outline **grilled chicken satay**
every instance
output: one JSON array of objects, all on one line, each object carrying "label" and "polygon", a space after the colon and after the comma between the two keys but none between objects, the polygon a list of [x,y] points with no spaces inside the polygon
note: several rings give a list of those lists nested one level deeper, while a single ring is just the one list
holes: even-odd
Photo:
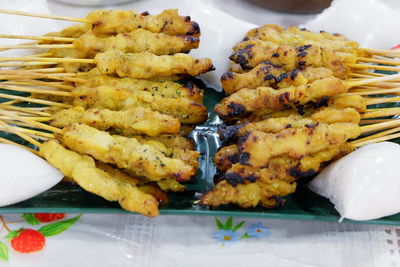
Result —
[{"label": "grilled chicken satay", "polygon": [[213,207],[217,207],[221,205],[234,204],[244,208],[249,208],[261,205],[268,208],[273,208],[283,204],[281,198],[295,192],[296,187],[296,183],[289,183],[279,180],[271,180],[266,183],[259,181],[252,183],[244,184],[240,184],[233,186],[224,180],[215,186],[215,188],[203,195],[200,201],[201,204]]},{"label": "grilled chicken satay", "polygon": [[160,188],[162,190],[166,192],[181,192],[185,190],[185,186],[181,184],[177,181],[173,179],[165,179],[158,181],[157,184]]},{"label": "grilled chicken satay", "polygon": [[130,53],[149,52],[158,55],[168,55],[182,52],[186,53],[193,49],[198,47],[200,38],[188,35],[177,35],[175,36],[162,33],[153,33],[147,30],[142,29],[138,29],[128,33],[120,33],[114,36],[104,37],[98,37],[92,32],[85,33],[73,42],[74,48],[87,57],[94,57],[97,53],[109,50],[117,50],[126,53]]},{"label": "grilled chicken satay", "polygon": [[95,10],[88,14],[86,18],[92,22],[92,29],[96,34],[105,35],[130,32],[136,29],[144,29],[156,33],[162,33],[174,35],[187,35],[200,36],[200,29],[198,24],[190,19],[190,17],[185,17],[179,16],[177,9],[168,9],[157,15],[150,15],[146,12],[139,14],[132,10],[127,11],[123,10]]},{"label": "grilled chicken satay", "polygon": [[114,77],[106,75],[96,75],[88,78],[87,82],[82,86],[90,87],[107,86],[111,86],[120,89],[136,91],[146,91],[152,93],[150,94],[170,98],[178,98],[185,97],[190,99],[197,103],[202,104],[203,102],[203,90],[199,88],[191,82],[186,82],[182,84],[171,81],[158,82],[138,79],[128,78],[124,78]]},{"label": "grilled chicken satay", "polygon": [[180,53],[172,55],[165,55],[159,56],[146,52],[132,54],[132,53],[125,54],[119,51],[112,50],[97,54],[94,59],[97,63],[97,67],[102,74],[115,74],[121,77],[126,77],[144,79],[160,76],[164,77],[176,74],[187,74],[191,76],[197,76],[203,73],[213,70],[214,68],[210,59],[196,59],[186,54]]},{"label": "grilled chicken satay", "polygon": [[110,86],[100,86],[91,88],[82,86],[83,87],[78,87],[71,91],[74,97],[73,105],[81,106],[87,109],[89,108],[118,110],[124,110],[140,106],[158,111],[162,113],[177,117],[181,123],[195,124],[204,122],[207,118],[206,106],[196,103],[189,99],[185,98],[167,98],[144,91],[137,91],[120,89]]},{"label": "grilled chicken satay", "polygon": [[42,144],[40,148],[41,155],[51,164],[58,169],[65,175],[70,177],[84,189],[87,191],[102,197],[109,201],[118,201],[121,207],[129,211],[136,212],[148,216],[153,217],[158,215],[158,201],[152,195],[145,193],[138,188],[135,180],[113,175],[97,167],[94,160],[88,156],[83,156],[67,149],[54,140],[50,140]]},{"label": "grilled chicken satay", "polygon": [[244,208],[254,207],[260,205],[268,208],[272,208],[277,206],[281,200],[280,197],[283,197],[294,192],[296,187],[295,180],[314,176],[320,169],[322,164],[333,160],[339,156],[350,152],[351,150],[347,144],[343,144],[333,148],[320,151],[308,156],[303,157],[299,160],[284,156],[272,158],[265,168],[257,168],[233,162],[227,171],[221,176],[219,181],[214,189],[206,193],[201,199],[201,204],[213,207],[218,207],[218,206],[232,203]]},{"label": "grilled chicken satay", "polygon": [[253,114],[262,114],[269,113],[291,107],[296,109],[296,106],[302,108],[307,104],[315,103],[324,98],[346,93],[348,89],[342,81],[334,77],[317,80],[309,84],[295,87],[292,86],[287,88],[275,90],[275,89],[268,87],[261,87],[254,89],[242,89],[235,93],[227,97],[215,106],[214,110],[222,119],[227,120],[235,119]]},{"label": "grilled chicken satay", "polygon": [[289,128],[277,133],[265,133],[261,131],[254,131],[240,138],[238,142],[239,154],[239,162],[243,164],[248,164],[255,167],[262,167],[267,165],[270,158],[275,156],[286,155],[293,158],[300,158],[318,151],[327,149],[334,146],[338,146],[344,143],[349,139],[357,138],[361,133],[359,125],[354,123],[336,123],[328,125],[323,123],[306,124],[304,128]]},{"label": "grilled chicken satay", "polygon": [[189,149],[184,149],[177,147],[169,147],[162,143],[162,142],[152,139],[148,139],[145,137],[136,140],[142,144],[149,145],[155,148],[159,151],[163,153],[165,156],[182,160],[185,163],[197,169],[199,165],[198,161],[199,153],[199,152]]},{"label": "grilled chicken satay", "polygon": [[318,33],[311,32],[294,26],[284,29],[277,25],[268,24],[261,27],[251,30],[247,33],[245,38],[243,42],[239,43],[235,48],[235,50],[240,49],[247,45],[246,41],[251,40],[259,40],[272,42],[278,44],[290,44],[297,45],[302,42],[307,41],[317,42],[321,44],[326,44],[330,47],[333,47],[336,51],[349,52],[355,54],[359,53],[359,45],[357,42],[349,40],[341,34],[330,34],[326,32],[322,31]]},{"label": "grilled chicken satay", "polygon": [[131,176],[124,172],[107,164],[102,162],[96,161],[96,167],[108,173],[114,177],[118,179],[123,181],[127,181],[131,184],[137,186],[139,190],[147,194],[151,195],[158,201],[160,205],[163,205],[168,203],[168,197],[165,192],[162,191],[156,184],[152,183],[143,183],[143,181],[138,178]]},{"label": "grilled chicken satay", "polygon": [[115,129],[123,135],[144,134],[151,136],[168,133],[170,134],[179,133],[180,123],[178,119],[169,115],[162,114],[147,108],[140,107],[119,111],[113,111],[106,109],[93,109],[85,110],[83,107],[77,106],[72,108],[60,111],[52,116],[50,123],[53,126],[60,128],[64,128],[72,125],[76,123],[82,123],[101,130],[107,130],[111,128]]},{"label": "grilled chicken satay", "polygon": [[180,160],[167,157],[155,148],[148,145],[142,144],[134,138],[130,138],[119,136],[114,136],[86,125],[80,124],[76,124],[64,129],[63,134],[56,136],[60,141],[69,148],[79,153],[91,155],[98,160],[107,163],[114,164],[120,168],[129,170],[138,176],[142,176],[154,181],[160,180],[166,178],[172,178],[181,181],[185,181],[191,178],[195,174],[196,169]]},{"label": "grilled chicken satay", "polygon": [[[346,143],[343,144],[320,151],[317,152],[318,156],[322,151],[326,151],[320,156],[316,158],[313,154],[305,156],[300,159],[291,158],[285,155],[271,158],[266,167],[261,168],[251,167],[253,166],[246,165],[253,170],[262,170],[268,172],[273,170],[277,171],[280,170],[279,165],[284,166],[288,166],[287,162],[292,162],[291,168],[297,167],[289,172],[287,169],[285,172],[294,174],[290,175],[299,179],[302,173],[302,177],[309,173],[315,174],[319,169],[319,165],[316,164],[319,162],[324,162],[330,160],[330,158],[323,161],[312,161],[321,157],[325,158],[332,153],[332,158],[336,155],[341,155],[346,152],[349,152],[351,147]],[[225,172],[232,168],[236,164],[244,166],[243,164],[239,164],[241,159],[239,150],[238,145],[234,144],[228,146],[222,147],[218,150],[214,157],[214,162],[217,168],[221,172]],[[283,159],[286,163],[284,165],[282,162]],[[277,177],[275,173],[273,177]],[[296,176],[295,173],[300,173]],[[269,169],[263,170],[266,168],[271,168]],[[312,169],[314,171],[309,171]]]},{"label": "grilled chicken satay", "polygon": [[[61,30],[62,31],[54,32],[50,32],[46,34],[45,35],[45,36],[56,37],[63,37],[78,38],[87,32],[91,30],[91,26],[88,24],[84,24],[80,23],[78,24],[74,24]],[[51,43],[51,41],[43,41],[40,43]]]},{"label": "grilled chicken satay", "polygon": [[274,43],[268,42],[253,41],[254,44],[250,44],[239,50],[233,53],[230,57],[231,60],[241,65],[242,68],[246,70],[252,69],[262,62],[267,60],[274,64],[281,65],[285,70],[289,71],[303,67],[325,67],[332,70],[334,75],[339,78],[344,79],[348,74],[350,70],[347,64],[355,64],[357,60],[357,56],[347,52],[336,51],[328,48],[323,48],[319,43],[307,44],[299,46],[287,45],[278,45]]},{"label": "grilled chicken satay", "polygon": [[327,78],[333,76],[332,71],[326,68],[311,68],[313,67],[292,70],[288,72],[283,68],[268,61],[264,61],[248,72],[240,73],[229,72],[225,73],[221,76],[221,83],[224,90],[227,94],[231,94],[243,88],[271,87],[276,88],[285,88],[289,86],[298,86],[307,84],[319,79]]},{"label": "grilled chicken satay", "polygon": [[328,124],[336,122],[353,122],[357,123],[360,119],[360,114],[367,112],[367,106],[364,98],[359,95],[355,95],[343,94],[345,95],[340,95],[329,98],[323,98],[315,104],[298,110],[290,109],[286,109],[278,111],[273,111],[267,110],[253,114],[247,117],[238,119],[233,127],[227,127],[228,133],[233,131],[236,127],[235,133],[242,125],[247,123],[258,122],[271,118],[277,118],[302,115],[304,117],[308,117],[318,121],[328,123]]},{"label": "grilled chicken satay", "polygon": [[150,140],[159,142],[165,145],[166,147],[171,148],[178,148],[184,150],[195,150],[195,146],[194,141],[190,139],[183,136],[175,135],[169,135],[166,134],[157,136],[151,137],[136,136],[138,135],[132,136],[136,139],[141,142],[146,140]]},{"label": "grilled chicken satay", "polygon": [[220,128],[219,133],[221,140],[225,141],[230,139],[233,137],[237,137],[245,135],[245,134],[254,130],[259,130],[265,132],[269,132],[276,133],[284,129],[291,127],[298,128],[315,121],[318,122],[322,122],[328,124],[343,122],[359,123],[361,118],[360,111],[352,107],[345,107],[337,108],[332,105],[315,109],[306,110],[303,115],[296,113],[297,112],[278,115],[279,112],[270,114],[271,116],[265,118],[261,117],[257,118],[251,118],[254,120],[249,120],[245,122],[241,122],[235,125],[223,126]]}]

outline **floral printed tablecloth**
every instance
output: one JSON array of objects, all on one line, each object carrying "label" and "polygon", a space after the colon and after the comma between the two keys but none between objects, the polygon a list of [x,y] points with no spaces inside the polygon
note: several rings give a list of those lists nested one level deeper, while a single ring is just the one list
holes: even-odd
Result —
[{"label": "floral printed tablecloth", "polygon": [[[175,266],[289,266],[361,266],[365,267],[400,266],[400,228],[396,227],[328,222],[261,219],[196,216],[161,216],[151,219],[139,215],[121,214],[70,214],[54,216],[29,214],[2,214],[0,225],[0,266],[97,266],[164,267]],[[260,10],[243,0],[202,0],[243,20],[256,24],[267,22],[280,24],[285,26],[302,23],[311,16],[284,15]],[[91,9],[64,5],[49,1],[49,9],[53,14],[83,16]],[[162,5],[148,6],[151,1],[143,0],[124,5],[117,8],[162,9]],[[1,5],[19,6],[19,2],[36,3],[40,1],[14,0],[6,3],[2,0]],[[179,5],[180,1],[164,1],[165,5]],[[18,252],[19,249],[28,251],[33,249],[39,250],[28,254]]]},{"label": "floral printed tablecloth", "polygon": [[[8,250],[8,261],[0,260],[0,266],[137,266],[141,267],[198,266],[306,266],[361,266],[365,267],[400,266],[400,228],[384,226],[328,222],[275,220],[268,219],[212,217],[204,216],[162,216],[152,219],[137,215],[95,214],[84,214],[74,223],[64,223],[77,218],[77,214],[69,214],[64,218],[51,222],[32,225],[28,222],[35,215],[4,215],[0,233],[1,241]],[[17,230],[22,227],[37,230],[50,225],[55,235],[46,237],[46,244],[40,251],[28,254],[19,253],[12,248],[11,242],[4,238],[8,234],[8,230]],[[59,224],[57,229],[51,225]],[[8,228],[4,228],[4,221]],[[59,231],[61,227],[64,231]]]}]

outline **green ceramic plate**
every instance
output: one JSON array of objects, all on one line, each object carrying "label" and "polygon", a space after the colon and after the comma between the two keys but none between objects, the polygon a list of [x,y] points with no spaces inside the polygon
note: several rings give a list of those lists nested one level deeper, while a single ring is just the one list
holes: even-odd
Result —
[{"label": "green ceramic plate", "polygon": [[[187,192],[170,194],[169,204],[161,208],[161,214],[198,215],[225,216],[241,216],[286,219],[331,221],[339,221],[339,215],[327,199],[317,195],[300,185],[296,193],[287,197],[287,204],[283,207],[272,210],[262,208],[244,209],[233,206],[227,206],[216,209],[210,209],[193,204],[200,196],[204,192],[212,188],[215,169],[212,162],[213,156],[220,144],[216,133],[220,122],[218,118],[212,111],[213,106],[223,97],[223,93],[218,93],[211,89],[206,89],[205,102],[209,111],[209,121],[199,126],[191,133],[191,137],[194,139],[201,154],[200,161],[200,169],[197,176],[187,187]],[[127,213],[116,203],[108,202],[77,187],[66,183],[62,183],[36,197],[12,206],[0,207],[0,213],[21,213],[44,212],[81,213]],[[358,223],[368,223],[394,225],[400,225],[400,213],[386,218]],[[205,87],[201,82],[196,81],[200,86]],[[3,136],[8,134],[0,133]]]}]

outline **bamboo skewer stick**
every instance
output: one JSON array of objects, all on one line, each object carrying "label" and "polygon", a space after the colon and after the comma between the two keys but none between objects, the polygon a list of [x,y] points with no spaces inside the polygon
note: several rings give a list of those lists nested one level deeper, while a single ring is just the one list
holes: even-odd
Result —
[{"label": "bamboo skewer stick", "polygon": [[[32,42],[27,42],[20,44],[23,45],[30,45],[37,44],[40,42],[36,41],[30,41]],[[10,50],[13,48],[8,48],[6,49],[0,49],[0,52]]]},{"label": "bamboo skewer stick", "polygon": [[50,62],[65,63],[63,62],[70,63],[83,63],[94,64],[97,62],[93,59],[89,59],[69,58],[51,58],[43,57],[45,58],[39,57],[1,57],[0,60],[0,62],[7,61],[29,61]]},{"label": "bamboo skewer stick", "polygon": [[74,45],[72,44],[27,44],[24,44],[20,45],[2,45],[1,44],[0,49],[47,49],[58,48],[56,49],[65,48],[74,48]]},{"label": "bamboo skewer stick", "polygon": [[67,92],[55,90],[45,90],[33,88],[17,86],[7,85],[0,85],[1,89],[9,90],[14,91],[26,92],[33,93],[45,94],[59,96],[66,96],[70,97],[73,95],[69,92]]},{"label": "bamboo skewer stick", "polygon": [[400,127],[400,120],[393,120],[391,121],[379,123],[363,126],[359,127],[361,128],[361,133],[363,134],[377,131],[387,129],[394,127]]},{"label": "bamboo skewer stick", "polygon": [[400,115],[400,108],[385,108],[383,109],[372,109],[368,110],[368,112],[364,114],[360,114],[362,119],[373,118],[383,117],[396,115]]},{"label": "bamboo skewer stick", "polygon": [[400,52],[395,50],[376,49],[367,48],[362,48],[360,49],[370,54],[377,55],[389,56],[394,57],[400,57]]},{"label": "bamboo skewer stick", "polygon": [[36,146],[40,147],[41,143],[32,138],[21,132],[8,125],[8,124],[0,120],[0,125],[9,130],[13,133],[17,135],[27,141],[35,145]]},{"label": "bamboo skewer stick", "polygon": [[346,94],[347,95],[362,95],[360,96],[367,95],[383,94],[387,94],[400,93],[400,87],[398,88],[383,89],[379,90],[362,90],[352,91]]},{"label": "bamboo skewer stick", "polygon": [[0,70],[0,76],[1,78],[5,78],[7,77],[2,75],[13,75],[18,77],[29,78],[43,78],[57,80],[62,80],[76,82],[84,83],[87,81],[86,79],[69,77],[70,76],[65,76],[64,73],[58,74],[54,74],[36,73],[32,71],[22,70]]},{"label": "bamboo skewer stick", "polygon": [[366,125],[378,123],[391,121],[393,120],[397,120],[395,119],[362,119],[364,120],[360,120],[360,125]]},{"label": "bamboo skewer stick", "polygon": [[43,53],[41,53],[29,55],[26,56],[28,57],[49,57],[53,55],[53,53],[47,52]]},{"label": "bamboo skewer stick", "polygon": [[33,153],[37,155],[39,154],[39,152],[28,147],[9,140],[4,138],[0,137],[0,143],[6,143],[4,144],[14,145],[24,149],[26,149]]},{"label": "bamboo skewer stick", "polygon": [[394,60],[388,60],[372,58],[365,58],[359,57],[358,56],[357,61],[366,62],[382,64],[393,65],[400,65],[400,61]]},{"label": "bamboo skewer stick", "polygon": [[20,100],[28,102],[46,105],[60,107],[66,108],[70,108],[71,106],[71,105],[45,100],[36,99],[34,98],[24,97],[13,95],[6,94],[0,93],[0,97],[10,99]]},{"label": "bamboo skewer stick", "polygon": [[82,18],[68,17],[64,16],[60,16],[48,14],[44,14],[29,12],[20,11],[16,11],[10,10],[0,9],[0,13],[6,14],[17,15],[34,17],[41,18],[52,19],[59,20],[63,20],[75,22],[88,23],[92,23],[92,22],[86,19]]},{"label": "bamboo skewer stick", "polygon": [[16,63],[0,63],[0,67],[16,67],[33,66],[52,65],[60,64],[59,63],[53,62],[18,62]]},{"label": "bamboo skewer stick", "polygon": [[[19,129],[18,130],[31,136],[35,136],[35,138],[40,138],[38,139],[46,140],[51,138],[55,138],[54,134],[46,132],[34,130],[33,129],[23,128],[26,127],[31,127],[33,126],[26,123],[17,122],[13,120],[4,119],[6,120],[2,120],[2,121],[6,122],[12,127],[15,129]],[[8,131],[8,130],[3,128],[2,130],[4,131]],[[24,126],[24,127],[18,127],[20,126]]]},{"label": "bamboo skewer stick", "polygon": [[399,74],[389,75],[388,75],[381,77],[371,78],[365,79],[358,81],[346,81],[345,83],[348,88],[353,87],[370,84],[372,83],[379,82],[387,81],[391,81],[395,79],[400,78],[400,72]]},{"label": "bamboo skewer stick", "polygon": [[9,101],[8,101],[0,103],[2,105],[10,105],[17,104],[22,102],[24,101],[18,100],[11,100]]},{"label": "bamboo skewer stick", "polygon": [[75,38],[61,37],[43,36],[38,36],[20,35],[4,34],[0,34],[0,38],[13,39],[19,39],[36,40],[45,41],[64,42],[72,42],[77,39]]},{"label": "bamboo skewer stick", "polygon": [[353,144],[354,149],[355,148],[363,146],[369,144],[386,141],[398,138],[400,138],[400,133],[395,133],[397,134],[392,134],[380,137],[373,139],[367,140],[363,142],[358,142]]},{"label": "bamboo skewer stick", "polygon": [[395,67],[385,66],[377,65],[359,64],[348,64],[349,67],[357,69],[372,69],[376,70],[391,71],[399,72],[400,71],[400,67]]},{"label": "bamboo skewer stick", "polygon": [[0,104],[0,108],[4,108],[10,110],[18,111],[27,113],[28,114],[34,114],[34,115],[47,117],[52,116],[50,115],[52,114],[41,111],[36,110],[31,108],[21,107],[14,106],[2,104]]},{"label": "bamboo skewer stick", "polygon": [[399,102],[400,101],[400,97],[380,97],[378,98],[370,98],[366,99],[366,101],[367,105],[380,104],[384,103],[388,103]]},{"label": "bamboo skewer stick", "polygon": [[379,137],[385,136],[391,134],[398,132],[400,132],[400,127],[397,127],[384,131],[368,136],[360,139],[358,139],[352,142],[353,143],[362,143],[362,142],[378,138]]},{"label": "bamboo skewer stick", "polygon": [[0,110],[0,114],[2,114],[12,118],[19,121],[25,122],[31,124],[36,127],[46,130],[51,131],[55,133],[63,133],[63,131],[61,129],[41,123],[37,121],[33,120],[23,117],[16,115],[11,112],[6,111],[4,110]]},{"label": "bamboo skewer stick", "polygon": [[46,86],[59,89],[67,90],[69,91],[75,88],[76,87],[72,86],[55,82],[48,82],[36,80],[14,80],[12,81],[0,82],[0,88],[2,84],[17,85],[37,85]]},{"label": "bamboo skewer stick", "polygon": [[25,71],[41,73],[55,73],[53,74],[60,73],[64,73],[65,69],[63,67],[59,67],[57,68],[53,67],[53,68],[34,69],[29,70],[25,70]]}]

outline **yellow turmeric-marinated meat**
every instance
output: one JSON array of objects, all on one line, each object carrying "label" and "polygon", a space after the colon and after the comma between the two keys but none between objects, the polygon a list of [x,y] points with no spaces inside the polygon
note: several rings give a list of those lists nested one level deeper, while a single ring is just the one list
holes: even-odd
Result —
[{"label": "yellow turmeric-marinated meat", "polygon": [[326,68],[311,68],[313,67],[292,70],[288,72],[280,66],[272,63],[268,61],[264,61],[248,72],[240,73],[229,72],[225,73],[221,76],[221,84],[224,90],[227,94],[231,94],[243,88],[247,88],[251,89],[261,87],[285,88],[291,86],[298,86],[307,84],[319,79],[327,78],[333,76],[332,71]]},{"label": "yellow turmeric-marinated meat", "polygon": [[52,116],[50,121],[50,125],[60,128],[66,127],[76,123],[82,123],[101,130],[108,130],[111,128],[115,129],[123,135],[144,134],[151,136],[167,133],[168,134],[179,133],[180,123],[178,119],[169,115],[162,114],[147,108],[140,107],[119,111],[113,111],[106,109],[90,109],[86,110],[82,107],[76,106],[72,108],[60,111]]},{"label": "yellow turmeric-marinated meat", "polygon": [[86,87],[111,86],[120,89],[136,91],[145,91],[149,92],[153,95],[169,98],[178,98],[185,97],[190,99],[197,103],[202,104],[203,102],[203,90],[199,88],[191,82],[186,82],[182,84],[176,82],[170,81],[158,82],[138,79],[128,78],[124,78],[114,77],[106,75],[97,75],[88,78],[86,83],[82,85]]},{"label": "yellow turmeric-marinated meat", "polygon": [[152,217],[158,215],[158,202],[153,196],[142,191],[137,187],[134,179],[125,178],[113,175],[97,167],[94,160],[88,156],[83,156],[67,149],[54,140],[50,140],[42,144],[40,148],[41,155],[51,164],[58,169],[65,175],[71,178],[85,190],[102,197],[109,201],[118,201],[121,207],[129,211],[136,212]]},{"label": "yellow turmeric-marinated meat", "polygon": [[262,114],[269,113],[291,107],[296,109],[298,105],[302,108],[307,104],[316,103],[321,99],[345,93],[349,90],[340,79],[333,77],[318,80],[306,85],[275,90],[275,89],[268,87],[261,87],[254,89],[242,89],[235,93],[223,99],[220,103],[215,106],[214,110],[222,119],[227,120],[235,119],[253,114]]},{"label": "yellow turmeric-marinated meat", "polygon": [[136,108],[140,106],[158,111],[162,113],[177,117],[181,123],[195,124],[204,122],[207,118],[208,114],[205,106],[194,102],[187,98],[169,98],[156,95],[146,91],[138,91],[121,89],[110,86],[87,87],[82,86],[74,89],[71,92],[74,97],[73,104],[87,109],[92,108],[99,109],[124,110],[132,108]]},{"label": "yellow turmeric-marinated meat", "polygon": [[139,190],[147,194],[151,195],[158,201],[160,205],[163,205],[168,203],[168,198],[165,192],[162,191],[157,185],[153,183],[149,183],[143,184],[143,181],[142,181],[138,178],[131,176],[124,172],[105,163],[98,161],[96,161],[96,167],[108,173],[114,177],[115,178],[125,181],[129,181],[130,184],[137,186]]},{"label": "yellow turmeric-marinated meat", "polygon": [[354,64],[357,60],[357,56],[350,53],[337,51],[322,47],[318,43],[308,44],[299,46],[285,45],[278,45],[274,43],[254,40],[242,49],[240,49],[233,53],[230,57],[231,60],[241,65],[242,68],[248,70],[254,68],[263,61],[267,60],[274,64],[281,65],[285,70],[289,71],[303,67],[325,67],[331,70],[336,77],[343,79],[347,76],[350,70],[347,64]]},{"label": "yellow turmeric-marinated meat", "polygon": [[272,208],[277,206],[280,201],[280,197],[282,197],[295,192],[296,187],[296,183],[290,183],[279,180],[271,180],[266,183],[259,181],[253,183],[243,184],[238,184],[234,187],[225,180],[217,184],[213,190],[208,192],[203,195],[200,201],[201,204],[213,207],[217,207],[221,205],[231,204],[235,204],[243,208],[248,208],[255,207],[260,204],[265,207]]},{"label": "yellow turmeric-marinated meat", "polygon": [[337,109],[330,107],[325,107],[323,108],[317,109],[314,113],[310,115],[310,118],[314,120],[319,122],[323,122],[329,124],[341,122],[345,123],[346,122],[354,123],[359,124],[361,119],[361,115],[360,114],[356,109],[352,108]]},{"label": "yellow turmeric-marinated meat", "polygon": [[164,154],[165,156],[182,160],[185,163],[197,169],[199,165],[198,161],[199,153],[199,152],[192,150],[188,148],[183,149],[178,147],[169,147],[167,146],[163,143],[157,140],[151,139],[146,138],[148,137],[144,137],[139,139],[135,138],[138,141],[142,144],[150,145],[151,146]]},{"label": "yellow turmeric-marinated meat", "polygon": [[[291,182],[295,180],[312,176],[319,172],[322,163],[328,162],[352,151],[352,147],[347,143],[343,143],[343,144],[323,150],[317,152],[303,157],[299,159],[292,158],[285,155],[271,158],[267,165],[265,167],[261,168],[240,164],[239,151],[237,145],[233,145],[227,146],[231,149],[221,149],[215,154],[214,161],[219,171],[224,173],[218,178],[223,179],[233,179],[230,183],[234,184],[234,179],[241,183],[244,182],[251,182],[259,179],[263,180],[274,179],[279,179]],[[223,161],[223,165],[219,164]]]},{"label": "yellow turmeric-marinated meat", "polygon": [[142,29],[138,29],[127,33],[120,33],[114,36],[104,37],[98,37],[92,32],[85,33],[73,42],[74,49],[78,50],[82,54],[86,55],[86,58],[91,58],[100,52],[104,52],[110,50],[117,50],[126,53],[130,53],[149,52],[158,55],[168,55],[182,52],[186,53],[193,49],[198,47],[199,43],[199,38],[188,35],[178,35],[174,36],[163,33],[153,33],[147,30]]},{"label": "yellow turmeric-marinated meat", "polygon": [[185,186],[181,184],[177,181],[173,179],[164,179],[157,182],[157,183],[161,190],[165,191],[166,192],[181,192],[185,190]]},{"label": "yellow turmeric-marinated meat", "polygon": [[[61,31],[56,32],[52,32],[45,34],[45,36],[62,37],[78,38],[87,32],[90,31],[91,27],[91,25],[84,23],[80,23],[78,24],[74,24],[61,30]],[[42,43],[45,43],[50,41],[42,41]]]},{"label": "yellow turmeric-marinated meat", "polygon": [[360,114],[366,113],[367,106],[364,98],[359,95],[354,95],[344,94],[341,95],[323,99],[314,106],[306,107],[300,110],[288,109],[277,111],[266,110],[265,112],[258,112],[257,114],[253,114],[245,118],[240,118],[235,125],[226,129],[231,131],[234,127],[239,128],[241,124],[262,121],[271,118],[279,118],[284,117],[297,116],[301,113],[303,117],[308,117],[318,121],[330,124],[330,123],[341,122],[353,122],[358,123],[360,120]]},{"label": "yellow turmeric-marinated meat", "polygon": [[167,157],[161,152],[149,145],[142,144],[134,138],[130,138],[119,136],[112,136],[106,132],[101,131],[83,124],[76,124],[64,129],[63,134],[56,136],[60,141],[69,148],[79,153],[90,155],[100,161],[107,163],[114,164],[120,168],[132,171],[135,175],[147,177],[149,179],[155,181],[165,178],[173,178],[180,181],[185,181],[191,178],[195,174],[196,169],[180,160]]},{"label": "yellow turmeric-marinated meat", "polygon": [[190,20],[190,17],[185,17],[179,16],[177,9],[168,9],[157,15],[151,15],[146,12],[139,14],[132,10],[97,10],[93,11],[86,16],[87,19],[92,22],[92,30],[97,34],[103,35],[108,34],[123,33],[130,32],[136,29],[145,29],[155,33],[159,33],[162,32],[168,34],[175,35],[179,34],[184,35],[200,36],[200,30],[199,25],[195,22]]},{"label": "yellow turmeric-marinated meat", "polygon": [[201,199],[201,204],[216,207],[227,204],[235,204],[245,208],[253,207],[260,205],[270,208],[276,207],[282,199],[279,197],[283,197],[294,192],[296,187],[295,180],[299,179],[310,178],[320,171],[322,165],[352,151],[352,147],[345,143],[339,146],[317,152],[299,159],[295,159],[285,156],[273,157],[265,168],[258,168],[233,162],[223,175],[219,177],[219,181],[213,190],[206,193]]},{"label": "yellow turmeric-marinated meat", "polygon": [[94,58],[97,64],[97,67],[102,74],[115,74],[121,77],[128,77],[142,79],[146,79],[158,76],[164,77],[176,74],[186,74],[192,76],[196,76],[214,69],[211,59],[198,59],[194,58],[189,55],[181,53],[177,53],[173,55],[164,55],[158,56],[148,52],[136,53],[131,53],[125,54],[119,51],[112,50],[102,53],[98,53]]},{"label": "yellow turmeric-marinated meat", "polygon": [[326,32],[322,31],[318,33],[311,32],[294,26],[284,29],[277,25],[268,24],[249,31],[246,35],[246,37],[243,42],[239,43],[235,48],[236,50],[242,48],[247,45],[245,41],[252,40],[259,40],[272,42],[278,44],[290,44],[298,46],[300,44],[306,41],[316,42],[324,45],[337,51],[348,52],[355,54],[359,53],[359,45],[357,42],[349,40],[341,34],[330,34]]},{"label": "yellow turmeric-marinated meat", "polygon": [[239,161],[243,164],[248,164],[255,167],[261,167],[266,166],[270,158],[277,156],[286,155],[293,158],[300,158],[318,151],[341,145],[351,139],[358,137],[361,133],[359,125],[354,123],[336,123],[328,125],[323,123],[306,124],[303,128],[289,128],[277,133],[266,133],[259,131],[254,131],[240,138],[238,142],[239,154]]},{"label": "yellow turmeric-marinated meat", "polygon": [[193,141],[193,140],[183,136],[167,134],[162,135],[150,137],[146,136],[147,137],[135,135],[131,136],[141,142],[143,141],[150,140],[159,142],[165,145],[166,147],[171,148],[178,148],[184,150],[195,150],[195,145]]}]

